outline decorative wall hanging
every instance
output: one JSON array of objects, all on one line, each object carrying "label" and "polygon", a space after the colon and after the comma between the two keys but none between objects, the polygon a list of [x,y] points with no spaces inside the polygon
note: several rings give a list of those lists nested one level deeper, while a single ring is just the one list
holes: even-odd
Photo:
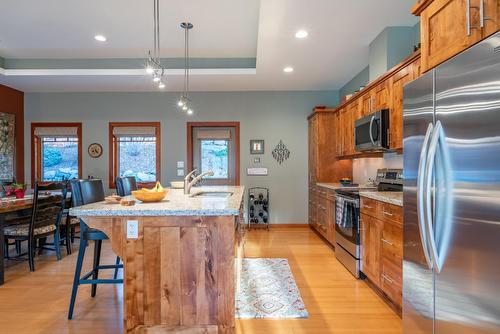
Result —
[{"label": "decorative wall hanging", "polygon": [[14,165],[15,153],[15,115],[7,113],[0,112],[0,181],[10,182],[14,181],[15,177]]},{"label": "decorative wall hanging", "polygon": [[281,139],[279,143],[272,152],[272,155],[275,160],[280,164],[281,164],[290,157],[290,152],[284,143],[283,143]]},{"label": "decorative wall hanging", "polygon": [[264,154],[264,140],[250,140],[250,154]]},{"label": "decorative wall hanging", "polygon": [[93,158],[97,158],[101,156],[103,152],[103,149],[101,145],[97,143],[91,143],[88,148],[88,152],[89,156]]}]

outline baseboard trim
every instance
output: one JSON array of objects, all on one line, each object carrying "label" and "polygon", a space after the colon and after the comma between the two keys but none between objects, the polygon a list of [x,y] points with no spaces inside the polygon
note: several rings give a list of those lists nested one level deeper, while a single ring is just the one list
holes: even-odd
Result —
[{"label": "baseboard trim", "polygon": [[[285,229],[294,228],[306,228],[310,225],[308,224],[269,224],[269,228],[277,229],[281,229],[281,228]],[[263,224],[252,224],[251,227],[251,229],[267,229],[267,225]]]}]

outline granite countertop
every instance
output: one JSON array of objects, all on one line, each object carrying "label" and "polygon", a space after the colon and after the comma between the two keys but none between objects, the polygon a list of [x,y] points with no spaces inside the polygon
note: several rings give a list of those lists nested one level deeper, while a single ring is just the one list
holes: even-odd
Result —
[{"label": "granite countertop", "polygon": [[394,192],[374,191],[360,191],[359,195],[363,197],[364,197],[376,200],[395,205],[399,206],[403,206],[403,192]]},{"label": "granite countertop", "polygon": [[[100,216],[232,216],[240,214],[240,208],[243,198],[244,190],[244,186],[206,186],[204,187],[193,187],[191,190],[191,195],[185,195],[182,189],[170,189],[166,197],[163,201],[155,203],[144,203],[139,201],[133,206],[123,206],[119,204],[108,204],[104,202],[99,202],[76,207],[70,209],[70,215],[81,217]],[[192,197],[192,195],[203,191],[208,192],[234,192],[231,196],[226,198],[220,197]]]}]

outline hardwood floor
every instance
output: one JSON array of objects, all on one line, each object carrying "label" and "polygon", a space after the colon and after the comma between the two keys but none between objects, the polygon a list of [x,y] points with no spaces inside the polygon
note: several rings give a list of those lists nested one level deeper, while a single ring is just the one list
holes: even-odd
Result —
[{"label": "hardwood floor", "polygon": [[[400,319],[367,285],[364,281],[355,280],[335,258],[332,250],[309,228],[273,227],[269,232],[265,230],[252,230],[247,234],[246,257],[266,257],[287,258],[309,314],[309,319],[279,320],[236,320],[237,332],[242,334],[265,333],[289,333],[293,334],[312,333],[316,334],[329,333],[371,333],[398,334],[402,332]],[[122,297],[121,286],[98,286],[96,298],[90,298],[90,286],[80,286],[73,321],[68,321],[66,317],[77,252],[57,262],[52,251],[36,258],[37,271],[29,274],[27,262],[7,261],[6,276],[6,284],[0,287],[0,333],[119,333],[123,332]],[[113,263],[115,255],[111,252],[109,243],[104,243],[102,263]],[[85,268],[89,268],[93,249],[88,248]],[[102,277],[111,277],[112,273],[104,273]]]}]

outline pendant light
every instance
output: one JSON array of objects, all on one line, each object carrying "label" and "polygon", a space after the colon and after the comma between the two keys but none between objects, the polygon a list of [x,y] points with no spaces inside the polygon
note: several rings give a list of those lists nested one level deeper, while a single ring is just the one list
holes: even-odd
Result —
[{"label": "pendant light", "polygon": [[153,0],[153,26],[154,30],[153,37],[153,49],[148,51],[148,56],[146,64],[146,72],[152,76],[152,81],[159,87],[157,88],[163,89],[165,86],[164,82],[165,70],[161,63],[160,40],[160,18],[159,14],[160,10],[159,5],[159,0]]},{"label": "pendant light", "polygon": [[189,59],[189,30],[193,28],[193,24],[187,22],[183,22],[179,25],[184,31],[185,38],[184,53],[184,84],[183,91],[181,95],[177,104],[180,109],[190,115],[194,113],[191,107],[191,102],[189,98],[189,72],[190,68]]}]

